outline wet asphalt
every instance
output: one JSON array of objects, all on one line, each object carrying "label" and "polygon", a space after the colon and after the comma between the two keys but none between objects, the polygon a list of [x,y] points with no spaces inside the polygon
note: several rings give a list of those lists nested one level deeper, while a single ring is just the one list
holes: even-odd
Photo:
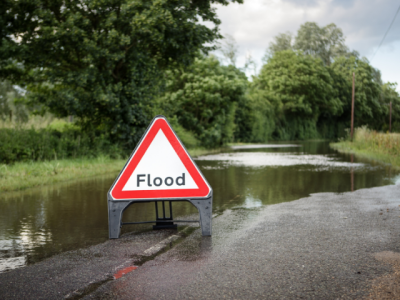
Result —
[{"label": "wet asphalt", "polygon": [[[384,251],[400,252],[400,184],[339,194],[331,193],[314,194],[309,197],[289,202],[255,208],[239,208],[227,210],[213,218],[213,237],[202,237],[199,229],[186,228],[182,231],[150,231],[128,234],[117,240],[113,240],[84,249],[63,253],[33,265],[0,274],[0,299],[229,299],[362,299],[369,294],[373,279],[393,272],[392,267],[375,259],[374,254]],[[118,279],[112,279],[117,271],[133,265],[138,268]]]}]

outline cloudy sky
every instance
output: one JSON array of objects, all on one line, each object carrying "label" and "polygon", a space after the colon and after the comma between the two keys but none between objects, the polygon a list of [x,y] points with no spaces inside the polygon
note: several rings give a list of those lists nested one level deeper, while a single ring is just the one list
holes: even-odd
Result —
[{"label": "cloudy sky", "polygon": [[[300,25],[308,21],[315,22],[321,27],[333,22],[342,29],[346,38],[346,43],[350,49],[355,50],[370,60],[382,39],[400,5],[400,0],[328,0],[324,1],[314,0],[244,0],[244,4],[238,4],[234,3],[227,6],[217,6],[217,12],[222,22],[221,27],[221,34],[229,34],[234,37],[239,47],[239,56],[237,66],[242,67],[244,63],[246,53],[250,52],[260,68],[262,58],[266,49],[274,36],[280,33],[289,31],[295,34]],[[373,66],[381,70],[384,82],[390,81],[400,83],[400,13],[399,13],[381,47],[371,62]]]}]

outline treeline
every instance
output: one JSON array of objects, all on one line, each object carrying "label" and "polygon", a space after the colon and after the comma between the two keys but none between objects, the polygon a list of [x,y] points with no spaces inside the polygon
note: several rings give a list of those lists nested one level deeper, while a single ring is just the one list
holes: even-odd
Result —
[{"label": "treeline", "polygon": [[[400,98],[394,83],[382,83],[378,72],[367,61],[356,56],[339,56],[329,65],[324,64],[321,59],[298,50],[281,50],[271,55],[258,74],[249,81],[244,72],[232,65],[225,66],[214,56],[198,56],[190,67],[173,68],[165,71],[163,81],[159,83],[162,89],[149,105],[146,119],[150,120],[154,115],[161,114],[166,115],[186,145],[191,148],[198,147],[217,147],[232,142],[265,142],[273,140],[299,140],[317,138],[333,139],[344,136],[349,125],[351,109],[352,73],[355,72],[355,127],[366,125],[373,130],[387,131],[389,124],[389,103],[392,102],[392,130],[400,132]],[[5,121],[13,115],[16,120],[23,122],[28,120],[29,110],[20,105],[13,109],[3,104],[0,117]],[[79,136],[89,141],[95,137],[108,140],[107,134],[87,134],[71,128],[65,131],[66,139],[73,139]],[[40,157],[40,155],[18,155],[19,151],[10,149],[7,153],[15,153],[15,157]],[[54,130],[46,138],[61,135]],[[18,139],[23,146],[24,136]],[[10,140],[1,138],[4,145]],[[77,151],[65,151],[71,154]],[[103,144],[111,143],[103,140]]]},{"label": "treeline", "polygon": [[165,73],[165,92],[156,99],[156,111],[171,117],[198,139],[200,144],[209,147],[215,147],[230,142],[264,142],[274,140],[298,140],[319,138],[332,139],[343,137],[350,126],[352,90],[352,74],[355,73],[355,127],[366,125],[372,129],[386,132],[389,128],[389,103],[392,102],[392,130],[400,131],[400,99],[395,83],[382,83],[380,71],[371,66],[366,58],[361,58],[356,51],[350,51],[346,45],[341,29],[332,23],[321,29],[316,23],[307,22],[300,27],[296,36],[286,33],[278,35],[268,48],[261,71],[249,81],[242,70],[235,67],[235,46],[231,39],[222,51],[230,65],[224,67],[216,57],[199,56],[189,68],[173,68]]},{"label": "treeline", "polygon": [[[37,137],[41,142],[31,144],[32,151],[22,151],[23,141],[26,132],[19,129],[20,139],[12,139],[9,131],[1,133],[9,145],[7,152],[9,159],[0,158],[0,162],[10,162],[22,159],[48,159],[58,153],[62,158],[83,155],[95,155],[100,151],[128,154],[134,147],[151,119],[158,114],[166,115],[187,147],[218,147],[231,142],[257,142],[317,138],[335,138],[343,135],[350,121],[351,77],[354,71],[356,78],[356,126],[365,125],[377,130],[388,130],[388,103],[393,102],[393,129],[400,129],[400,98],[393,83],[382,84],[379,71],[373,68],[368,61],[346,47],[342,31],[333,24],[320,28],[316,23],[304,23],[295,36],[289,33],[278,35],[268,49],[261,71],[249,80],[243,70],[235,66],[237,47],[232,41],[227,43],[221,51],[230,62],[227,66],[210,53],[217,50],[215,41],[222,38],[218,26],[220,22],[211,4],[216,2],[225,5],[231,3],[225,0],[183,1],[138,1],[118,0],[90,1],[84,4],[72,2],[54,1],[53,6],[42,0],[27,0],[22,3],[13,1],[3,1],[0,6],[0,79],[3,83],[0,87],[0,114],[4,122],[15,117],[25,123],[29,114],[51,114],[58,118],[73,118],[75,127],[60,129],[43,129]],[[83,150],[75,151],[77,136],[86,145]],[[46,155],[34,155],[37,148],[46,149]],[[214,24],[214,29],[203,25],[198,19]],[[12,156],[18,147],[23,154]],[[245,66],[256,65],[251,60]]]}]

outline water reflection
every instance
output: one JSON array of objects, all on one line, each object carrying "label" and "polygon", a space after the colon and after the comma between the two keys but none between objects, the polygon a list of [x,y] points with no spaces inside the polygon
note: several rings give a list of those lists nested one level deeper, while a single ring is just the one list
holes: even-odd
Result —
[{"label": "water reflection", "polygon": [[279,148],[249,148],[245,150],[242,148],[221,154],[205,156],[198,159],[197,163],[202,169],[207,179],[213,184],[214,192],[214,210],[226,209],[229,202],[229,207],[236,206],[248,208],[294,200],[307,196],[312,193],[327,192],[341,193],[362,188],[395,184],[398,172],[388,166],[342,154],[330,149],[328,143],[314,142],[299,143],[299,148],[288,147],[289,145],[283,145]]},{"label": "water reflection", "polygon": [[197,160],[212,161],[216,161],[220,162],[219,167],[211,166],[203,166],[207,169],[221,169],[222,167],[235,166],[257,167],[276,166],[274,167],[283,166],[300,166],[307,165],[328,167],[332,167],[360,168],[366,167],[364,163],[358,163],[337,161],[337,158],[326,155],[310,155],[303,153],[298,153],[294,154],[290,153],[269,153],[239,152],[233,153],[226,153],[201,157]]},{"label": "water reflection", "polygon": [[[339,154],[329,148],[328,143],[308,142],[309,143],[286,144],[251,147],[240,147],[221,154],[202,157],[195,160],[214,190],[214,213],[229,208],[238,207],[251,208],[307,197],[310,193],[327,192],[335,192],[339,193],[369,187],[400,183],[399,172],[388,167],[347,155]],[[0,196],[0,272],[30,264],[64,251],[71,250],[102,242],[108,240],[108,226],[106,194],[117,174],[108,175],[72,183],[65,183],[17,193],[4,194]],[[154,203],[140,203],[129,206],[123,217],[123,222],[137,222],[155,219]],[[198,218],[196,209],[189,202],[173,202],[174,218]],[[123,226],[123,233],[135,230],[150,230],[152,224]]]},{"label": "water reflection", "polygon": [[284,148],[297,147],[301,147],[300,145],[292,144],[256,144],[254,145],[239,145],[231,146],[230,148],[234,150],[241,149],[257,149],[274,148]]}]

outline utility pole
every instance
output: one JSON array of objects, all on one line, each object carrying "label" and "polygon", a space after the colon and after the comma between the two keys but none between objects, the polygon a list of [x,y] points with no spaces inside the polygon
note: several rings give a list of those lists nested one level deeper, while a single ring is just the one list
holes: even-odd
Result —
[{"label": "utility pole", "polygon": [[353,141],[354,123],[354,106],[355,88],[355,75],[353,71],[352,84],[352,102],[351,119],[351,141]]},{"label": "utility pole", "polygon": [[392,110],[392,102],[390,102],[389,106],[390,110],[389,115],[389,133],[391,133],[391,124]]}]

